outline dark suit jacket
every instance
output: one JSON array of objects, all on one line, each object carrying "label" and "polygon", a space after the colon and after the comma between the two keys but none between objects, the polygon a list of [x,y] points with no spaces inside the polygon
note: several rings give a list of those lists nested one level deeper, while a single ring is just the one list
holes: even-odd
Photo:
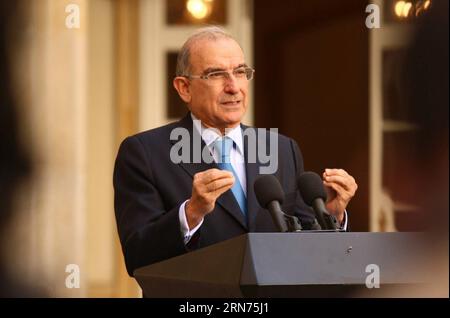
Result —
[{"label": "dark suit jacket", "polygon": [[[193,176],[197,173],[218,166],[214,163],[173,163],[170,158],[170,149],[177,141],[170,141],[170,134],[173,129],[179,127],[187,128],[191,135],[197,133],[189,114],[180,121],[126,138],[121,144],[116,160],[114,173],[115,211],[118,230],[128,272],[132,277],[134,269],[185,253],[193,249],[200,248],[223,241],[248,232],[276,232],[277,230],[268,211],[260,207],[255,196],[253,185],[262,163],[247,163],[248,139],[244,138],[246,165],[248,215],[248,227],[238,205],[230,189],[217,199],[215,209],[206,216],[202,225],[186,247],[180,230],[179,213],[180,205],[191,196]],[[303,225],[312,223],[314,219],[312,210],[305,205],[297,189],[296,178],[303,170],[302,154],[294,140],[278,134],[278,169],[275,174],[282,186],[286,195],[282,207],[285,212],[299,217]],[[242,125],[243,130],[254,128]],[[205,145],[202,140],[202,150]],[[267,133],[267,143],[269,138]]]}]

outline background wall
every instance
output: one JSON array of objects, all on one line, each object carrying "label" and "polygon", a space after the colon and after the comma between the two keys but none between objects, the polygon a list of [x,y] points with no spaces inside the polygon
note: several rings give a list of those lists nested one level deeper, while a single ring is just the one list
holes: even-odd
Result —
[{"label": "background wall", "polygon": [[369,32],[365,25],[365,11],[366,1],[332,1],[328,0],[310,1],[285,1],[281,3],[261,0],[255,4],[255,66],[257,71],[255,81],[255,122],[258,127],[278,127],[281,132],[295,139],[302,150],[305,162],[305,169],[320,173],[326,168],[343,168],[356,178],[359,187],[357,194],[348,207],[351,217],[351,228],[355,231],[367,231],[369,227],[368,181],[369,161],[369,117],[368,72]]}]

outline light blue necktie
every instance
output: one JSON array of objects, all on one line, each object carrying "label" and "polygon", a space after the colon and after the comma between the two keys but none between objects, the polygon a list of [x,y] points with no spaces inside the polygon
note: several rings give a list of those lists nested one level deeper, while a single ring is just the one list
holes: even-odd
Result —
[{"label": "light blue necktie", "polygon": [[247,219],[247,206],[246,197],[238,177],[231,164],[230,157],[230,153],[234,143],[232,139],[228,137],[224,137],[217,140],[214,145],[215,148],[218,153],[218,157],[219,161],[218,163],[219,169],[229,171],[233,173],[235,181],[231,189],[234,196],[240,207],[245,219]]}]

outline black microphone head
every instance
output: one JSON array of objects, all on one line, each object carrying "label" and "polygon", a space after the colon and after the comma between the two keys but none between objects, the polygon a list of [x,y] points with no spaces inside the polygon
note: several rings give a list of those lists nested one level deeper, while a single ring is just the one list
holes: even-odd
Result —
[{"label": "black microphone head", "polygon": [[323,182],[319,175],[313,172],[305,172],[300,175],[297,181],[300,192],[306,204],[310,205],[311,207],[315,199],[322,198],[325,202],[327,198],[325,189],[323,185]]},{"label": "black microphone head", "polygon": [[269,203],[273,201],[277,201],[281,204],[284,199],[284,192],[278,180],[275,176],[271,175],[264,175],[259,177],[258,177],[254,183],[254,189],[256,197],[259,203],[262,207],[266,208]]}]

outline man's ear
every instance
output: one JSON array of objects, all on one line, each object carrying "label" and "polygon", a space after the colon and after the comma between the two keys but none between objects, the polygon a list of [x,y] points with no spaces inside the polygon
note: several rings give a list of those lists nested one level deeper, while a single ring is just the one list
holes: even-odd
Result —
[{"label": "man's ear", "polygon": [[189,103],[191,101],[191,97],[189,83],[188,79],[184,77],[175,77],[173,81],[173,85],[176,90],[181,98],[185,103]]}]

